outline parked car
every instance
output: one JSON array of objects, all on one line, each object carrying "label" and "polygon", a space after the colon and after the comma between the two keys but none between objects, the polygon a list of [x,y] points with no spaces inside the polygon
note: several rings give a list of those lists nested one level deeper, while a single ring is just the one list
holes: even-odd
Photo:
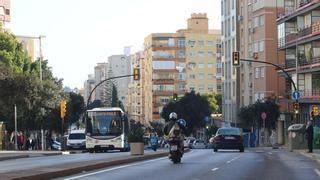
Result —
[{"label": "parked car", "polygon": [[70,134],[68,135],[67,142],[67,148],[70,149],[85,149],[86,147],[86,139],[85,130],[71,130]]},{"label": "parked car", "polygon": [[213,143],[214,152],[217,152],[219,148],[220,149],[239,149],[240,152],[244,152],[244,149],[243,138],[241,134],[241,130],[238,128],[226,127],[222,127],[224,128],[219,128],[216,133],[216,134],[210,141],[214,142]]},{"label": "parked car", "polygon": [[205,149],[206,147],[206,145],[204,141],[202,140],[194,140],[193,145],[192,143],[192,148],[195,149]]},{"label": "parked car", "polygon": [[59,150],[60,152],[61,148],[61,143],[55,140],[52,142],[51,149],[55,150]]}]

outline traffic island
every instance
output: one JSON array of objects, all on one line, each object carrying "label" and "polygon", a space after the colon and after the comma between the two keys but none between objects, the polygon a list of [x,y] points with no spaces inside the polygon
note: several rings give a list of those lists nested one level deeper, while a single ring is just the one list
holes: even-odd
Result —
[{"label": "traffic island", "polygon": [[84,172],[95,170],[108,167],[131,163],[146,160],[162,157],[168,156],[168,152],[156,152],[152,153],[139,156],[133,156],[127,155],[129,156],[115,158],[96,161],[81,162],[75,163],[70,163],[62,164],[58,166],[51,166],[34,169],[32,170],[14,171],[2,174],[1,178],[6,179],[28,179],[32,180],[37,179],[47,179],[63,177],[72,175]]}]

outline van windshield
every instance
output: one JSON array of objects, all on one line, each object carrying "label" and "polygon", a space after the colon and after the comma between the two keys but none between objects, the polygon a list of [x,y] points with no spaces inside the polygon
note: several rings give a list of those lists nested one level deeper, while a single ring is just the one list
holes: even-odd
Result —
[{"label": "van windshield", "polygon": [[69,135],[69,139],[85,139],[85,134],[83,133],[73,133]]}]

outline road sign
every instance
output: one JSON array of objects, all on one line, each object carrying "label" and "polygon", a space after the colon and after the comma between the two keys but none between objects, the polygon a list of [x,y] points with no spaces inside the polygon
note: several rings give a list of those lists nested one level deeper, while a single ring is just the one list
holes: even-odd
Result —
[{"label": "road sign", "polygon": [[300,98],[300,94],[299,91],[294,91],[292,95],[295,100],[298,100]]},{"label": "road sign", "polygon": [[262,112],[261,115],[262,120],[263,120],[264,122],[267,117],[267,113],[266,112]]}]

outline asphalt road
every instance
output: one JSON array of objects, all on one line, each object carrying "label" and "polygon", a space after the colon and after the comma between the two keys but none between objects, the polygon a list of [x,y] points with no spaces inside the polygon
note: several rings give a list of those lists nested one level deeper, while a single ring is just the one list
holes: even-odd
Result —
[{"label": "asphalt road", "polygon": [[136,180],[134,179],[143,180],[156,180],[171,179],[192,180],[221,179],[225,180],[240,179],[246,180],[250,179],[269,180],[281,180],[285,179],[296,180],[311,180],[320,179],[320,169],[317,163],[297,153],[281,150],[264,149],[260,150],[256,149],[246,150],[243,154],[236,151],[223,151],[215,153],[209,149],[205,149],[203,150],[193,150],[190,152],[185,154],[181,164],[174,164],[167,158],[162,158],[130,164],[103,169],[92,172],[88,172],[68,177],[62,178],[60,179],[97,179]]}]

